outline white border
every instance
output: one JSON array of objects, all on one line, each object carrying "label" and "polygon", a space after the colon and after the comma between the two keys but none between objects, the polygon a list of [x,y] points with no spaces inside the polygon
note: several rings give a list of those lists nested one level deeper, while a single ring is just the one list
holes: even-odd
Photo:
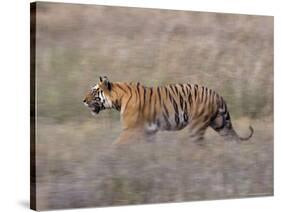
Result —
[{"label": "white border", "polygon": [[[1,149],[1,178],[0,182],[1,194],[1,200],[0,207],[1,211],[26,211],[28,207],[29,195],[29,1],[19,0],[8,0],[1,2],[0,12],[1,16],[0,20],[1,32],[0,42],[1,50],[1,75],[0,79],[1,105],[1,131],[0,135]],[[233,200],[208,201],[138,206],[118,207],[91,209],[76,209],[71,211],[123,211],[121,212],[132,211],[154,210],[169,211],[173,210],[180,211],[214,211],[218,212],[223,211],[236,212],[240,210],[247,211],[262,211],[266,210],[277,211],[280,200],[280,168],[280,131],[276,130],[280,125],[280,113],[277,106],[281,104],[279,91],[280,71],[280,48],[280,13],[281,9],[277,0],[193,0],[186,1],[174,0],[167,1],[153,0],[91,0],[68,0],[64,1],[58,0],[55,2],[81,3],[124,6],[189,10],[250,14],[269,15],[275,15],[275,109],[275,197],[257,198],[252,198]]]}]

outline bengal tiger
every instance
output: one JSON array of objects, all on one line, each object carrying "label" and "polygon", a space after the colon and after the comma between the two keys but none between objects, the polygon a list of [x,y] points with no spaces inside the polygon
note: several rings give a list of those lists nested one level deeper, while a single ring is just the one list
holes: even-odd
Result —
[{"label": "bengal tiger", "polygon": [[85,97],[83,103],[90,109],[92,114],[95,115],[101,111],[107,109],[115,109],[121,112],[122,132],[117,140],[113,144],[124,144],[136,140],[138,136],[149,138],[158,131],[173,131],[180,130],[188,126],[190,138],[196,141],[201,141],[207,128],[210,127],[227,140],[241,141],[250,139],[254,132],[253,128],[249,125],[250,133],[248,137],[240,137],[233,128],[229,112],[226,103],[223,98],[214,91],[206,87],[195,84],[171,84],[163,86],[153,87],[147,87],[137,83],[110,82],[107,77],[100,77],[99,83],[92,87]]}]

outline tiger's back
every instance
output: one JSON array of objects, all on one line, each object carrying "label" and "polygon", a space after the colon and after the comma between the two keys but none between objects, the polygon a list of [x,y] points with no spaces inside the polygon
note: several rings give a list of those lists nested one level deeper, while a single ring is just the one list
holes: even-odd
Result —
[{"label": "tiger's back", "polygon": [[136,114],[138,118],[135,123],[157,126],[159,130],[181,130],[195,119],[202,117],[202,123],[206,119],[210,119],[218,109],[220,98],[215,92],[207,88],[196,85],[184,84],[173,84],[165,86],[153,87],[146,87],[139,84],[125,84],[121,85],[130,88],[128,105],[124,110],[128,109]]}]

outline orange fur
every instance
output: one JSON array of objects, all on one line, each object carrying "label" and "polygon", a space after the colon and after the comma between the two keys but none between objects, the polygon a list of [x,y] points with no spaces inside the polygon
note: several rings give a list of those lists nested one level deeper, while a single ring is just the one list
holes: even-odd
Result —
[{"label": "orange fur", "polygon": [[91,102],[95,103],[94,99],[99,95],[104,104],[100,103],[100,108],[105,108],[109,107],[117,109],[121,112],[121,117],[123,132],[115,143],[120,144],[126,143],[133,139],[136,135],[140,135],[146,139],[159,130],[180,130],[187,126],[189,130],[191,138],[195,140],[202,140],[207,127],[211,127],[228,140],[235,140],[239,141],[249,139],[254,132],[250,126],[251,135],[246,138],[242,138],[237,135],[232,126],[226,104],[222,97],[212,90],[202,86],[186,84],[176,84],[154,87],[146,87],[138,83],[133,83],[109,82],[106,77],[103,81],[101,77],[100,82],[96,85],[94,90],[89,92],[86,96],[84,101],[88,106]]}]

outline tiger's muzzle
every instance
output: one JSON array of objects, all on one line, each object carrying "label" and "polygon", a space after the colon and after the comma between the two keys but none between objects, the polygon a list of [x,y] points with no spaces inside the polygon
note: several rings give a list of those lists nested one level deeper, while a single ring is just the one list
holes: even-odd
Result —
[{"label": "tiger's muzzle", "polygon": [[91,111],[92,115],[97,115],[100,111],[104,109],[104,107],[102,103],[103,102],[95,101],[88,102],[84,100],[83,103],[84,101],[85,106],[87,106]]}]

